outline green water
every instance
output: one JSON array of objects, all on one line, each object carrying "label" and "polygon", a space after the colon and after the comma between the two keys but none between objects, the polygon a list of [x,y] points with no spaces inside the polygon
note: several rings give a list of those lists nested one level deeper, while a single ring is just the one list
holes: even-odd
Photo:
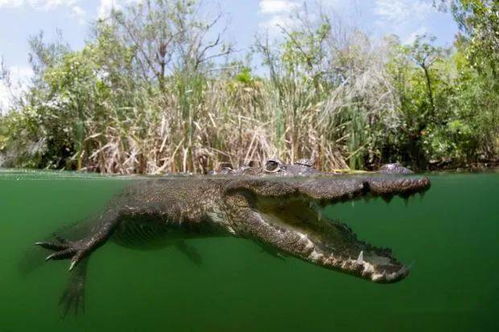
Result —
[{"label": "green water", "polygon": [[347,203],[329,207],[326,213],[349,224],[360,238],[377,245],[392,248],[398,258],[407,263],[414,263],[410,277],[397,284],[379,285],[289,258],[284,261],[274,258],[249,241],[230,238],[216,238],[190,241],[202,255],[203,263],[198,267],[173,248],[150,251],[135,251],[110,243],[98,250],[90,261],[85,315],[60,319],[58,299],[66,283],[68,263],[60,261],[45,263],[25,277],[17,269],[25,249],[62,225],[83,219],[101,208],[128,180],[116,178],[67,174],[0,172],[0,331],[281,331],[404,330],[465,331],[498,330],[499,320],[499,173],[443,175],[432,176],[432,187],[423,198],[412,198],[407,206],[397,197],[389,205],[382,201]]}]

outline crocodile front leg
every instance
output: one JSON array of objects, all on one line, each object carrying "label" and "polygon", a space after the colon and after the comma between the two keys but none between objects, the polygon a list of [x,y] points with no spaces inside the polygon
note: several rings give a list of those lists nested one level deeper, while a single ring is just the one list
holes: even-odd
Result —
[{"label": "crocodile front leg", "polygon": [[105,212],[91,229],[91,231],[89,235],[79,240],[71,241],[56,235],[56,242],[36,242],[35,244],[49,250],[53,250],[54,252],[46,257],[46,260],[53,260],[70,259],[70,271],[85,258],[89,256],[94,250],[103,245],[112,234],[119,222],[119,212],[113,209],[112,209]]}]

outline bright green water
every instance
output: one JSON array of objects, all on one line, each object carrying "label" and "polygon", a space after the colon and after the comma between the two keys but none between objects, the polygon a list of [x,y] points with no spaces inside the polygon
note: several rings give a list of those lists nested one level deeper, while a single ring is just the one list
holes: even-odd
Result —
[{"label": "bright green water", "polygon": [[392,248],[397,256],[406,263],[415,262],[410,277],[397,284],[379,285],[289,258],[283,261],[270,256],[248,240],[219,238],[190,241],[202,254],[203,264],[198,267],[173,248],[151,251],[135,251],[110,243],[95,252],[89,266],[87,289],[86,314],[61,320],[57,301],[67,281],[67,262],[51,262],[43,264],[29,275],[22,277],[17,267],[24,249],[65,223],[80,220],[103,206],[106,201],[126,183],[123,179],[104,177],[46,173],[3,173],[0,177],[0,331],[281,331],[404,330],[423,331],[460,330],[465,331],[498,330],[499,324],[499,174],[441,175],[432,177],[432,187],[423,199],[413,197],[408,205],[396,197],[389,205],[381,201],[346,203],[328,208],[327,213],[348,223],[360,237],[374,244]]}]

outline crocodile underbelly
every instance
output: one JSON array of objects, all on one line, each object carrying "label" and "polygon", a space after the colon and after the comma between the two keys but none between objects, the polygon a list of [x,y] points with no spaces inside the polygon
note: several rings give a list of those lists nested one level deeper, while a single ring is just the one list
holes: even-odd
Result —
[{"label": "crocodile underbelly", "polygon": [[152,249],[165,247],[172,243],[177,237],[175,227],[163,220],[144,216],[139,217],[126,218],[121,221],[112,236],[112,240],[121,246],[133,248]]},{"label": "crocodile underbelly", "polygon": [[156,216],[144,215],[138,216],[128,216],[121,220],[112,236],[112,240],[119,245],[136,249],[153,249],[165,247],[186,239],[211,237],[223,235],[217,227],[205,222],[186,222],[170,221]]}]

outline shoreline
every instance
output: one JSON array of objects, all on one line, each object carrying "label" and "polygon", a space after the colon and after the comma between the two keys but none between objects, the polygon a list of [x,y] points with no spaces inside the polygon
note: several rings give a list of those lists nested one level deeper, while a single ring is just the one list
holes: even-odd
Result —
[{"label": "shoreline", "polygon": [[[105,176],[154,176],[179,175],[206,175],[208,174],[190,172],[186,173],[179,172],[151,173],[131,173],[127,174],[121,173],[98,172],[89,170],[83,168],[79,170],[63,169],[37,168],[28,168],[4,167],[0,165],[0,173],[31,172],[48,172],[52,173],[69,172],[92,175]],[[434,168],[418,171],[414,171],[415,174],[456,173],[499,173],[499,161],[491,162],[476,164],[469,167],[446,167]],[[327,172],[350,175],[365,174],[374,173],[374,170],[363,170],[341,169],[331,169],[322,171]]]}]

